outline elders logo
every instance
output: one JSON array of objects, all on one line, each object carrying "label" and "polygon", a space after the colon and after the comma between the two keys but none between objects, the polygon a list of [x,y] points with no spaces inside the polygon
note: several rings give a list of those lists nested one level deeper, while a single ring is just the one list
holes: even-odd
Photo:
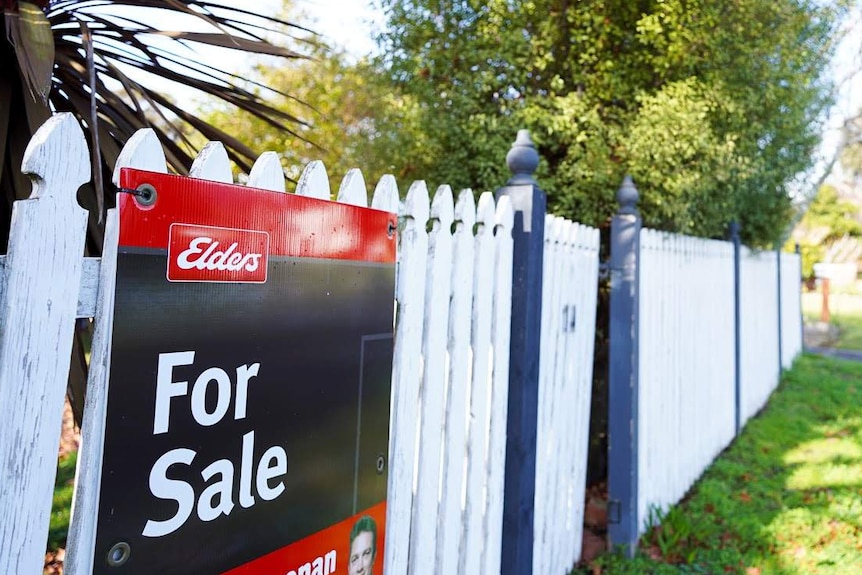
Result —
[{"label": "elders logo", "polygon": [[269,252],[269,234],[265,232],[175,223],[169,229],[167,280],[174,282],[222,282],[265,283],[267,278],[267,264]]}]

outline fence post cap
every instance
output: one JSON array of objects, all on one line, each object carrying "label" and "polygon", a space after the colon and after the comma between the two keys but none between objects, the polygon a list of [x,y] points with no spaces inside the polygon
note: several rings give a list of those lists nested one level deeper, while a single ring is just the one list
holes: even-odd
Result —
[{"label": "fence post cap", "polygon": [[539,162],[539,156],[530,137],[529,131],[525,129],[518,130],[516,139],[506,157],[507,166],[513,175],[506,185],[529,184],[535,184],[533,176]]},{"label": "fence post cap", "polygon": [[636,206],[639,200],[639,194],[630,175],[627,174],[624,178],[623,182],[616,194],[616,199],[620,206],[620,213],[627,214],[633,214],[637,212]]}]

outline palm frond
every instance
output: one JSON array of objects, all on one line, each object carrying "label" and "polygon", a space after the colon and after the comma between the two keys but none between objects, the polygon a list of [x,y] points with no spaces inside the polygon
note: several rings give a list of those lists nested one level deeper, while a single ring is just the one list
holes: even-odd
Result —
[{"label": "palm frond", "polygon": [[[240,51],[248,54],[292,59],[305,57],[302,49],[310,44],[310,30],[274,16],[267,16],[209,1],[159,0],[59,0],[48,3],[46,15],[54,35],[56,63],[50,100],[51,108],[71,110],[80,116],[88,130],[90,95],[85,46],[80,31],[83,23],[90,32],[97,81],[95,97],[98,103],[99,140],[106,147],[105,137],[113,141],[111,148],[120,147],[139,127],[152,127],[173,143],[168,157],[171,168],[184,174],[196,153],[194,132],[206,138],[219,137],[224,142],[230,156],[242,170],[249,171],[258,152],[243,145],[237,139],[215,129],[189,111],[185,103],[173,101],[167,92],[167,81],[181,84],[203,95],[223,100],[300,139],[305,139],[296,128],[306,124],[302,119],[285,113],[268,104],[266,98],[277,93],[258,83],[248,83],[236,74],[204,60],[200,49],[210,47]],[[171,22],[172,30],[159,29],[154,23]],[[113,153],[105,153],[109,165]]]}]

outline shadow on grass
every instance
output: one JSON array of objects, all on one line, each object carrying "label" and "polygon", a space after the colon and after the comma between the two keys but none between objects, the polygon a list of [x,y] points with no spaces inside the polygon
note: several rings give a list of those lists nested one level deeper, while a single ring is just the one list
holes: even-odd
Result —
[{"label": "shadow on grass", "polygon": [[658,527],[652,529],[641,539],[639,556],[631,562],[611,555],[603,557],[579,572],[621,575],[641,573],[742,573],[748,575],[805,575],[862,573],[862,364],[807,355],[799,359],[770,400],[768,407],[749,422],[740,436],[716,460],[681,503],[670,510]]}]

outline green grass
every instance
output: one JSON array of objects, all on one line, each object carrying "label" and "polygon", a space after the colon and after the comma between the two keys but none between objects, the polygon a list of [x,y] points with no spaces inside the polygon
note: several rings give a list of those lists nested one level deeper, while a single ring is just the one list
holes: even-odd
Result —
[{"label": "green grass", "polygon": [[715,461],[681,504],[671,509],[659,527],[651,529],[641,540],[639,554],[633,561],[609,554],[575,573],[634,574],[739,573],[749,575],[848,575],[862,572],[862,364],[807,355],[800,358],[780,386],[761,415],[750,421],[738,439]]},{"label": "green grass", "polygon": [[51,513],[48,540],[48,551],[55,551],[60,548],[65,548],[70,517],[77,452],[73,452],[59,460]]}]

